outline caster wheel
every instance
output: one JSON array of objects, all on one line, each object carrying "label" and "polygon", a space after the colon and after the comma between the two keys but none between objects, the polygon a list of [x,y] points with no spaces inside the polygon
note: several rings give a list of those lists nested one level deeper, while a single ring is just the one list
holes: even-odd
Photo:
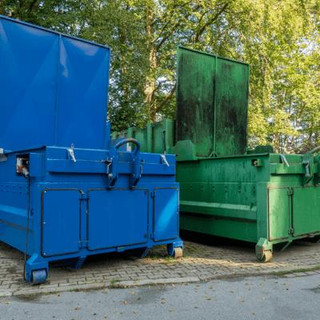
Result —
[{"label": "caster wheel", "polygon": [[173,251],[172,257],[176,259],[181,258],[183,255],[183,249],[181,248],[174,248]]},{"label": "caster wheel", "polygon": [[34,270],[36,271],[32,271],[32,284],[38,284],[46,282],[47,276],[47,271],[45,270]]},{"label": "caster wheel", "polygon": [[271,261],[271,260],[273,256],[272,252],[270,251],[264,251],[262,255],[257,255],[257,257],[258,261],[266,263],[267,262]]}]

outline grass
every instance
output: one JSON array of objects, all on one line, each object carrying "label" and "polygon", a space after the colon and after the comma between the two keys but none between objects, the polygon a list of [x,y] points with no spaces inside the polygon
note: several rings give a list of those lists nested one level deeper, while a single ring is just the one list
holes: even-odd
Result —
[{"label": "grass", "polygon": [[117,284],[122,280],[119,279],[111,279],[108,287],[111,288],[117,288]]},{"label": "grass", "polygon": [[298,268],[290,270],[285,271],[277,271],[270,273],[273,275],[281,276],[284,275],[298,273],[309,272],[316,271],[320,270],[320,265],[318,265],[308,268]]}]

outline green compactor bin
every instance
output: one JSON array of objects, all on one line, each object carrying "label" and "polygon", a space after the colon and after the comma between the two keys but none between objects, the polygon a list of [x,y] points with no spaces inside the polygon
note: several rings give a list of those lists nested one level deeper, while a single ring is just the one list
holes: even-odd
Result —
[{"label": "green compactor bin", "polygon": [[255,152],[247,152],[247,127],[249,66],[243,63],[180,47],[178,51],[177,94],[177,106],[176,121],[166,120],[143,129],[129,128],[126,134],[139,139],[145,151],[165,153],[173,153],[177,153],[177,180],[180,184],[180,229],[256,243],[256,255],[258,260],[267,262],[272,258],[273,245],[279,243],[287,244],[296,239],[320,235],[320,157],[317,153],[318,149],[313,150],[306,154],[285,155],[273,153],[270,147],[258,147]]}]

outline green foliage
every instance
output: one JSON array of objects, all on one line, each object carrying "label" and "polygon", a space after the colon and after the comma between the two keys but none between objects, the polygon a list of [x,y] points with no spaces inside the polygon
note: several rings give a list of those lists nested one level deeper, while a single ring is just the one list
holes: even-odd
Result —
[{"label": "green foliage", "polygon": [[175,60],[176,48],[179,44],[248,62],[251,66],[249,121],[249,145],[253,147],[260,144],[272,144],[277,152],[303,152],[320,143],[320,0],[135,0],[1,0],[0,5],[0,13],[11,16],[108,45],[112,48],[112,63],[110,87],[109,116],[115,130],[121,130],[129,126],[143,126],[149,121],[155,121],[165,117],[175,117]]}]

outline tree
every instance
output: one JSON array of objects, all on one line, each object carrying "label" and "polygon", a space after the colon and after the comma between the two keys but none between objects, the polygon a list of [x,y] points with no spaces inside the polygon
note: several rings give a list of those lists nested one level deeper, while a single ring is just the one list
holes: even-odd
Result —
[{"label": "tree", "polygon": [[231,58],[248,62],[251,68],[249,118],[249,146],[253,147],[260,144],[272,144],[276,151],[283,152],[305,151],[320,143],[320,105],[320,50],[320,0],[130,0],[38,0],[3,0],[0,4],[0,13],[15,17],[60,31],[79,36],[111,46],[112,52],[109,111],[114,130],[121,130],[129,126],[143,126],[149,121],[157,121],[164,117],[175,117],[175,60],[176,48],[179,44]]}]

